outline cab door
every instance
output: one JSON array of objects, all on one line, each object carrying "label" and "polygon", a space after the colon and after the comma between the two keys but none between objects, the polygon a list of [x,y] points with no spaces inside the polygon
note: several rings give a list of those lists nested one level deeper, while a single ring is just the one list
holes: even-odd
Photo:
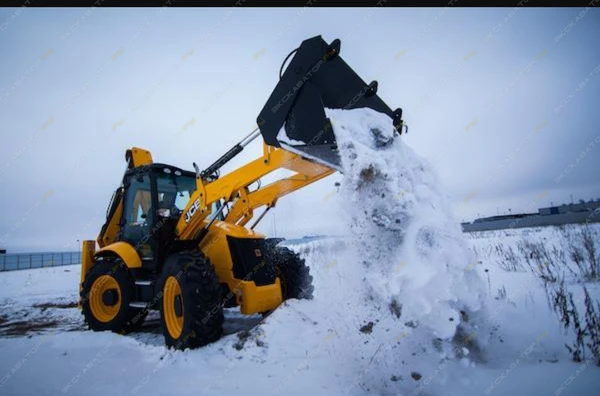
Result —
[{"label": "cab door", "polygon": [[131,244],[138,252],[143,260],[152,260],[154,256],[154,243],[151,233],[154,217],[155,216],[152,203],[152,198],[151,179],[149,173],[130,175],[128,186],[126,188],[123,210],[123,222],[121,239]]}]

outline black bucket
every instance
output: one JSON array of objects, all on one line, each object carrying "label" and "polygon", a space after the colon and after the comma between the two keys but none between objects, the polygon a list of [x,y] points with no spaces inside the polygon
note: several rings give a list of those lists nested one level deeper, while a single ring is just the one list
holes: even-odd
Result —
[{"label": "black bucket", "polygon": [[[340,56],[340,40],[336,39],[329,45],[319,35],[301,42],[289,64],[256,120],[265,141],[269,145],[284,148],[331,167],[340,170],[340,160],[335,137],[330,120],[326,117],[325,108],[342,109],[369,108],[388,115],[392,120],[395,128],[400,132],[402,125],[402,109],[393,110],[377,95],[377,81],[366,84]],[[288,139],[278,139],[278,135],[283,125]]]}]

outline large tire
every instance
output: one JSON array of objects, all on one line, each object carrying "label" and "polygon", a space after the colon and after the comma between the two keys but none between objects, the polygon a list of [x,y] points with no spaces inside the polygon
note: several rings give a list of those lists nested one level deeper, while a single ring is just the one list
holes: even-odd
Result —
[{"label": "large tire", "polygon": [[292,298],[299,299],[312,299],[314,288],[312,284],[313,277],[310,275],[310,271],[304,260],[298,254],[287,248],[271,244],[267,250],[268,257],[275,266],[277,275],[280,279],[282,290],[282,296],[284,301]]},{"label": "large tire", "polygon": [[104,331],[108,330],[123,334],[133,331],[140,327],[147,314],[147,310],[128,307],[135,295],[135,285],[130,273],[122,261],[118,259],[105,259],[94,264],[86,275],[80,292],[82,311],[85,322],[92,331]]},{"label": "large tire", "polygon": [[218,340],[222,334],[223,317],[222,289],[213,267],[207,258],[199,251],[177,253],[168,257],[163,268],[159,283],[163,295],[159,304],[164,337],[166,346],[181,350],[200,347]]}]

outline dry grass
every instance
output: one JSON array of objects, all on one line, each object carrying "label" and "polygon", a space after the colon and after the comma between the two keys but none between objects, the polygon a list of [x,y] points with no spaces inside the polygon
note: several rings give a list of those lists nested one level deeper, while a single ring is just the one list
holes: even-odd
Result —
[{"label": "dry grass", "polygon": [[[600,367],[600,303],[591,297],[586,284],[600,282],[600,228],[591,226],[587,225],[573,225],[558,227],[559,239],[558,244],[554,244],[544,238],[539,238],[532,234],[523,233],[515,248],[514,236],[508,231],[502,235],[507,242],[500,242],[489,252],[475,252],[496,254],[498,267],[509,272],[518,272],[526,270],[535,274],[545,289],[550,309],[555,312],[565,332],[573,335],[572,343],[565,345],[574,360],[581,363],[588,356],[593,357]],[[572,293],[566,287],[570,284],[578,284],[582,286],[583,292],[581,299],[575,300]],[[505,290],[499,289],[497,299],[505,298]]]}]

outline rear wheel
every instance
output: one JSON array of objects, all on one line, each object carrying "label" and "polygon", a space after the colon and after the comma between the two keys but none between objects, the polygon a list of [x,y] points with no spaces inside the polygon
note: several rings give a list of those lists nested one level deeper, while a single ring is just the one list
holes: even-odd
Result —
[{"label": "rear wheel", "polygon": [[120,333],[126,333],[134,330],[142,324],[148,310],[128,307],[135,294],[135,286],[128,270],[121,260],[113,259],[109,261],[100,261],[93,265],[85,277],[80,295],[82,304],[82,312],[85,322],[91,330],[98,331],[108,330]]},{"label": "rear wheel", "polygon": [[162,296],[160,306],[161,318],[166,345],[180,350],[199,347],[218,340],[222,334],[223,314],[223,307],[221,299],[222,289],[214,270],[208,259],[201,252],[181,252],[173,255],[168,258],[164,266],[159,284],[162,285]]},{"label": "rear wheel", "polygon": [[301,299],[312,299],[314,288],[312,284],[312,277],[309,269],[304,260],[296,253],[286,247],[276,246],[271,246],[268,250],[268,254],[275,265],[277,275],[280,279],[282,290],[282,296],[284,301],[292,298]]}]

